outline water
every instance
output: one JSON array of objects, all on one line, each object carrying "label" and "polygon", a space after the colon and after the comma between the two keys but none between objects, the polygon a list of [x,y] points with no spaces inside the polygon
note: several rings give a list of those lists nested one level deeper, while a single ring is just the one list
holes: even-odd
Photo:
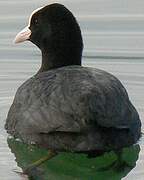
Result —
[{"label": "water", "polygon": [[[143,12],[144,2],[131,0],[123,1],[106,0],[74,1],[61,1],[74,12],[81,26],[85,44],[83,64],[86,66],[96,67],[112,73],[120,79],[128,91],[131,100],[139,112],[142,122],[144,118],[144,94],[143,96],[144,88],[144,26],[143,24],[144,16]],[[26,177],[22,177],[13,171],[13,169],[19,169],[14,156],[7,144],[7,135],[4,129],[4,124],[8,110],[13,100],[14,95],[17,89],[23,82],[34,74],[38,70],[40,62],[40,51],[34,46],[28,42],[20,45],[14,45],[12,41],[16,33],[24,27],[27,23],[29,14],[36,8],[47,4],[47,1],[31,0],[32,1],[25,0],[22,2],[15,0],[13,1],[0,1],[0,49],[0,127],[0,179],[5,180],[15,180],[26,179]],[[139,155],[136,166],[128,173],[120,177],[115,178],[116,180],[120,179],[129,180],[135,179],[140,180],[144,179],[144,140],[142,138],[139,144],[141,149]],[[11,146],[14,153],[17,146],[17,143],[16,146]],[[57,179],[57,175],[53,176],[51,174],[52,179]],[[62,175],[63,179],[68,179],[68,176]],[[86,167],[80,167],[82,172]]]}]

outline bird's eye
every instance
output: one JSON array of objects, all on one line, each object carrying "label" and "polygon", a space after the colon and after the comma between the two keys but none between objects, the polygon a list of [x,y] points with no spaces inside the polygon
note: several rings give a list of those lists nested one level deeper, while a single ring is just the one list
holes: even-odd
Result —
[{"label": "bird's eye", "polygon": [[33,21],[34,25],[38,25],[38,19],[36,17]]}]

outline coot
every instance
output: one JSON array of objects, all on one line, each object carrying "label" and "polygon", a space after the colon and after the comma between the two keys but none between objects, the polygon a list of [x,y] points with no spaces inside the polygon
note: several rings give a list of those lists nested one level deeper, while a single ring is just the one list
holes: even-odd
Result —
[{"label": "coot", "polygon": [[38,72],[19,87],[17,91],[12,105],[8,114],[5,127],[8,133],[17,138],[19,138],[25,143],[34,143],[39,146],[56,151],[89,152],[95,151],[96,152],[103,151],[118,150],[126,146],[129,146],[137,142],[141,134],[141,124],[138,113],[130,101],[127,92],[119,80],[111,74],[99,69],[85,67],[81,66],[83,44],[80,27],[72,13],[64,6],[57,3],[55,3],[39,9],[33,12],[30,18],[28,26],[16,36],[15,41],[17,43],[22,42],[26,40],[30,41],[40,48],[42,55],[42,63]]}]

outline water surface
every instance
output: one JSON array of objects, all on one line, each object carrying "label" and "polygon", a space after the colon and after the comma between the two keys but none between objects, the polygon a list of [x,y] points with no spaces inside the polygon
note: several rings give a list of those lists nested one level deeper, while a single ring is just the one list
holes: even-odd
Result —
[{"label": "water surface", "polygon": [[[59,1],[65,3],[75,14],[81,26],[85,44],[84,52],[83,65],[100,68],[112,73],[122,81],[128,92],[131,100],[139,112],[143,124],[144,116],[144,41],[144,13],[144,3],[137,1],[126,1],[127,3],[122,3],[118,1],[107,0],[97,1],[82,1]],[[47,1],[31,0],[32,1],[25,0],[21,2],[17,0],[11,1],[0,1],[0,48],[0,133],[0,179],[5,180],[19,180],[23,178],[13,171],[13,169],[18,168],[14,155],[8,147],[7,142],[7,135],[4,129],[4,124],[8,110],[13,100],[16,90],[23,82],[34,74],[38,69],[40,65],[40,61],[41,57],[40,52],[36,47],[28,42],[18,45],[14,45],[12,42],[16,33],[27,24],[29,14],[35,9],[48,3]],[[122,178],[126,180],[144,180],[144,141],[142,138],[139,143],[141,149],[138,160],[136,165],[129,174]]]}]

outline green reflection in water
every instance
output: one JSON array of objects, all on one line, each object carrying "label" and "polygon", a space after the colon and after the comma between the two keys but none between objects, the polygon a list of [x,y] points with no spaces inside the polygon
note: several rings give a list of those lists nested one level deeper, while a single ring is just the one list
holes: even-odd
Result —
[{"label": "green reflection in water", "polygon": [[[118,159],[114,152],[105,153],[104,155],[94,158],[88,158],[87,155],[83,154],[69,153],[61,153],[52,159],[46,162],[32,170],[29,175],[30,179],[37,180],[120,180],[124,177],[135,167],[138,157],[140,150],[140,145],[136,145],[131,147],[123,149],[122,154],[123,166],[119,169],[114,166],[109,166]],[[33,145],[29,146],[18,141],[15,141],[15,139],[8,139],[8,144],[12,152],[15,155],[18,166],[22,168],[23,169],[29,165],[30,164],[47,155],[48,151],[44,149],[37,148],[37,147]],[[109,168],[104,168],[104,167],[108,167]]]}]

